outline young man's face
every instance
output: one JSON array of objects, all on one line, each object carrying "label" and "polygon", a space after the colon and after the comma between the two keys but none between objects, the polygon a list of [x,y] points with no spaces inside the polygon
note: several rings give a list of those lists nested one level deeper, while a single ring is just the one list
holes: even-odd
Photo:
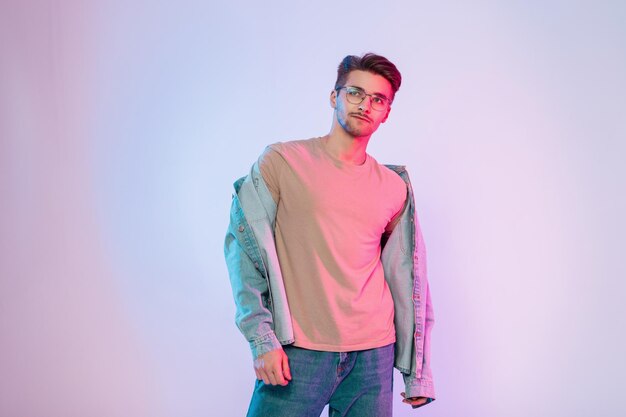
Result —
[{"label": "young man's face", "polygon": [[[390,110],[390,106],[388,101],[382,110],[377,110],[372,107],[372,97],[368,96],[359,104],[353,104],[349,102],[346,96],[349,92],[345,89],[331,91],[331,105],[335,110],[336,117],[338,122],[347,133],[354,137],[358,137],[369,136],[375,132],[380,124],[384,122],[387,118]],[[354,70],[349,73],[345,83],[343,87],[358,87],[366,93],[391,99],[393,94],[391,84],[383,77],[377,74],[358,70]]]}]

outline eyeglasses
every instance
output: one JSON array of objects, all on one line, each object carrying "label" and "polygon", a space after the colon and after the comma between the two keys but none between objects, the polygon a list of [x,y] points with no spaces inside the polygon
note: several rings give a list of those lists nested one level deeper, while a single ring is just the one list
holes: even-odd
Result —
[{"label": "eyeglasses", "polygon": [[369,94],[364,91],[360,88],[352,86],[343,86],[335,88],[338,91],[344,89],[346,90],[346,98],[349,103],[354,104],[361,104],[368,95],[371,99],[371,106],[373,110],[380,111],[384,110],[391,104],[391,100],[387,99],[386,97],[374,94]]}]

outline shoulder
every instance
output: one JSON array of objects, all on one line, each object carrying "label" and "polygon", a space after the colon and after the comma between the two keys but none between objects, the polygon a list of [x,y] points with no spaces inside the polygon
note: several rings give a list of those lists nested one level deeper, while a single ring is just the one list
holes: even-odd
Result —
[{"label": "shoulder", "polygon": [[265,177],[269,172],[275,170],[280,170],[285,161],[279,146],[280,142],[276,144],[272,144],[267,146],[259,157],[258,160],[259,168]]},{"label": "shoulder", "polygon": [[402,181],[406,184],[407,188],[411,186],[411,183],[408,171],[406,167],[407,166],[401,165],[385,164],[384,166],[392,173],[398,177],[402,179]]},{"label": "shoulder", "polygon": [[317,152],[318,146],[319,138],[312,138],[311,139],[284,141],[286,142],[277,142],[267,146],[260,158],[261,162],[265,160],[276,161],[281,160],[287,162],[294,162]]},{"label": "shoulder", "polygon": [[370,156],[370,157],[377,167],[380,174],[384,179],[386,181],[388,181],[398,186],[407,187],[404,179],[402,173],[406,172],[406,168],[404,166],[398,165],[383,164],[379,163],[376,159]]},{"label": "shoulder", "polygon": [[267,146],[259,158],[259,162],[261,166],[269,164],[274,165],[289,161],[296,157],[310,152],[315,146],[315,138],[311,139],[295,140],[273,143]]},{"label": "shoulder", "polygon": [[266,148],[271,150],[280,154],[285,154],[296,153],[305,151],[309,151],[317,145],[319,138],[311,138],[309,139],[293,140],[281,142],[277,142],[270,145]]},{"label": "shoulder", "polygon": [[378,164],[382,167],[387,171],[393,174],[402,178],[407,172],[407,169],[405,165],[391,164],[386,163],[384,164]]}]

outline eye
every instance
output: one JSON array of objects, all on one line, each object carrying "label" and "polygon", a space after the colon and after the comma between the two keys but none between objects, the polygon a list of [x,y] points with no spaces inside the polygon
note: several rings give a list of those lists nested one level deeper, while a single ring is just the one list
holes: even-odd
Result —
[{"label": "eye", "polygon": [[349,89],[348,88],[347,93],[354,97],[362,97],[363,93],[363,92],[357,89]]},{"label": "eye", "polygon": [[385,103],[385,99],[381,97],[377,96],[372,96],[372,100],[376,103],[379,104],[383,104]]}]

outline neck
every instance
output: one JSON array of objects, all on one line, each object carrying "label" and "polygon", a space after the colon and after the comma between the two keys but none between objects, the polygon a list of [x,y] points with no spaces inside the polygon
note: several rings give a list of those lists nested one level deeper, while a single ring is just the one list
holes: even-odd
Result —
[{"label": "neck", "polygon": [[342,127],[337,124],[333,124],[331,130],[325,139],[325,145],[327,150],[332,156],[341,161],[349,164],[358,165],[365,163],[367,146],[371,135],[359,137],[352,136],[345,131]]}]

